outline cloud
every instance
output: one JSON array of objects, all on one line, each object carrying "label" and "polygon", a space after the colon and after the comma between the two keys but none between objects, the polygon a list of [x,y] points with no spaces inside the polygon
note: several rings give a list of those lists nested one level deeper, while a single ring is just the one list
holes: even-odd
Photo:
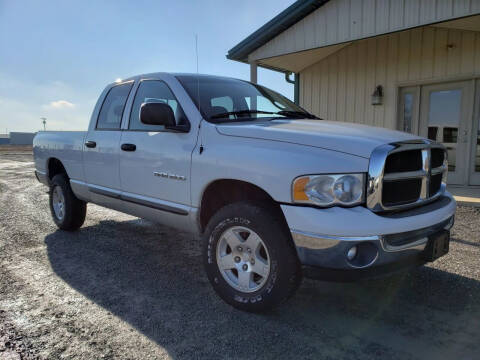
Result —
[{"label": "cloud", "polygon": [[[5,132],[6,127],[10,131],[37,131],[43,128],[41,117],[47,117],[47,130],[57,130],[74,131],[85,130],[88,126],[92,109],[96,102],[98,94],[94,91],[84,92],[83,88],[78,92],[62,81],[35,82],[29,79],[25,81],[20,78],[13,78],[3,73],[0,68],[0,133]],[[75,99],[75,103],[65,100],[67,99]]]},{"label": "cloud", "polygon": [[75,104],[65,100],[60,100],[56,101],[53,101],[48,104],[43,106],[44,109],[62,109],[71,108],[75,107]]}]

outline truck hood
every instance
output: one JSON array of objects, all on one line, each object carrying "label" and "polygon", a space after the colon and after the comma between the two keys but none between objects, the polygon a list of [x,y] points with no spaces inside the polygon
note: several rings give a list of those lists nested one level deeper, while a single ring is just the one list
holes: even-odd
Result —
[{"label": "truck hood", "polygon": [[217,124],[217,130],[220,134],[231,136],[244,137],[292,143],[316,147],[336,151],[342,152],[366,158],[369,158],[374,148],[383,144],[414,139],[419,139],[419,137],[406,133],[382,128],[350,123],[319,120],[294,120],[280,119],[282,120],[257,121],[253,123]]}]

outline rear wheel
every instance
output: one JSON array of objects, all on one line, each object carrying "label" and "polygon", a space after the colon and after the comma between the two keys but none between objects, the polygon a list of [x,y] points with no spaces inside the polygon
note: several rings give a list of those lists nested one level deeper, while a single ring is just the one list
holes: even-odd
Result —
[{"label": "rear wheel", "polygon": [[221,209],[213,216],[208,225],[204,237],[204,254],[206,271],[211,284],[222,299],[231,305],[244,311],[257,312],[273,308],[286,300],[293,295],[301,281],[301,272],[299,262],[289,234],[288,228],[281,217],[276,215],[276,211],[261,204],[242,202],[228,205]]},{"label": "rear wheel", "polygon": [[65,174],[60,174],[54,176],[51,182],[49,201],[50,203],[50,209],[52,217],[56,225],[61,229],[71,231],[76,230],[83,225],[86,215],[86,203],[76,197],[72,191],[68,178]]}]

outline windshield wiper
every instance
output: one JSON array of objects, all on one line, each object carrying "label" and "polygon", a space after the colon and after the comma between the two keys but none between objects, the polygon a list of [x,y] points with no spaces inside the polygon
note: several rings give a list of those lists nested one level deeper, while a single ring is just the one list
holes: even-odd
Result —
[{"label": "windshield wiper", "polygon": [[[263,111],[259,110],[240,110],[238,111],[226,112],[218,114],[213,115],[208,119],[214,119],[225,118],[231,121],[238,120],[237,116],[241,115],[258,114],[262,114],[281,115],[285,117],[299,118],[299,119],[303,118],[312,119],[321,119],[314,115],[307,112],[290,110],[284,110],[276,112]],[[237,118],[233,119],[228,119],[229,115],[233,115]],[[255,119],[257,118],[252,118]]]},{"label": "windshield wiper", "polygon": [[310,113],[306,112],[289,110],[283,110],[276,113],[277,114],[285,116],[293,117],[297,118],[301,118],[314,119],[322,120],[322,119]]},{"label": "windshield wiper", "polygon": [[240,110],[238,111],[226,112],[210,116],[210,119],[225,118],[231,116],[229,115],[234,115],[255,114],[276,114],[272,112],[271,112],[256,110]]}]

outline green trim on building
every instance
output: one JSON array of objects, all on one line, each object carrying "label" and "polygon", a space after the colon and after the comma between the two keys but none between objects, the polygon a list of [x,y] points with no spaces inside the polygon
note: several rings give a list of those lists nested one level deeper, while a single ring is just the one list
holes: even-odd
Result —
[{"label": "green trim on building", "polygon": [[229,53],[225,56],[229,59],[247,63],[249,54],[266,43],[270,40],[314,11],[329,1],[330,0],[298,0],[293,4],[242,41],[227,52]]}]

